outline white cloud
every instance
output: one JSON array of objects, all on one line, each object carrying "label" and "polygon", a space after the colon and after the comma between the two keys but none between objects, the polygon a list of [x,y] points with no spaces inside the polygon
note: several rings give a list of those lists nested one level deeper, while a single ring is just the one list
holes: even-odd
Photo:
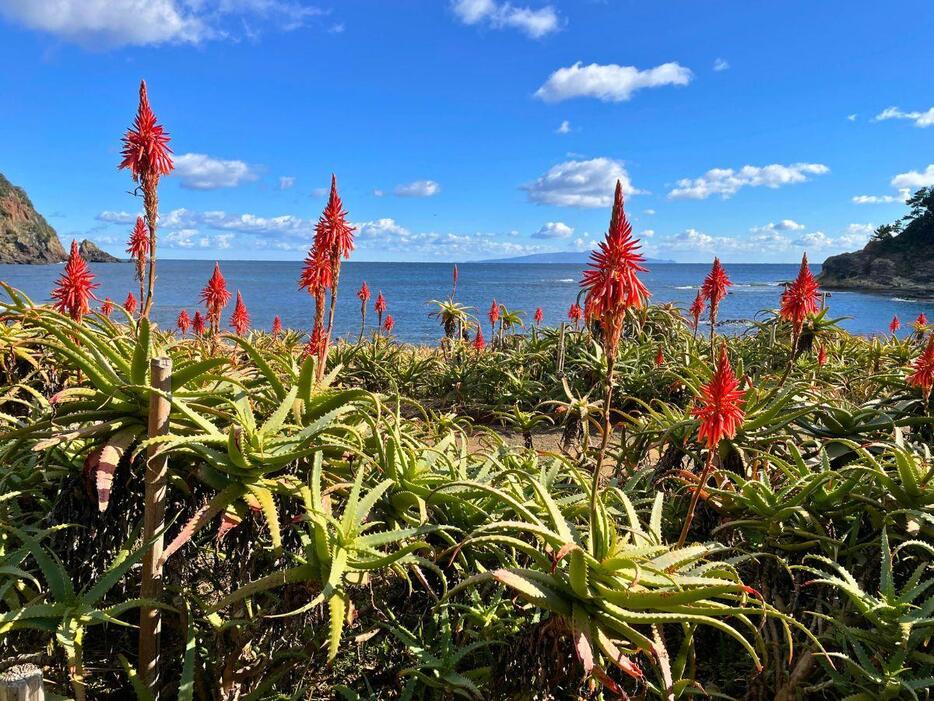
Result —
[{"label": "white cloud", "polygon": [[574,229],[562,222],[547,222],[537,231],[531,235],[532,238],[539,239],[565,239],[570,237],[574,233]]},{"label": "white cloud", "polygon": [[713,70],[717,72],[728,70],[730,68],[730,64],[726,60],[722,58],[717,58],[713,65]]},{"label": "white cloud", "polygon": [[560,29],[560,19],[555,9],[550,4],[538,9],[516,6],[509,2],[497,2],[493,0],[452,0],[452,10],[463,23],[470,25],[483,24],[495,29],[511,28],[516,29],[533,38],[540,38]]},{"label": "white cloud", "polygon": [[766,225],[752,228],[751,231],[758,234],[777,233],[803,230],[806,226],[790,219],[784,219],[777,222],[771,222]]},{"label": "white cloud", "polygon": [[644,210],[644,214],[651,216],[656,214],[656,210],[651,208]]},{"label": "white cloud", "polygon": [[854,113],[855,114],[850,114],[847,116],[847,120],[853,122],[857,120],[858,115]]},{"label": "white cloud", "polygon": [[382,189],[374,189],[372,193],[375,197],[382,197],[386,194],[385,193]]},{"label": "white cloud", "polygon": [[230,248],[233,237],[233,234],[225,234],[207,235],[203,234],[197,229],[180,229],[166,234],[161,238],[167,248],[194,249],[192,248],[225,250]]},{"label": "white cloud", "polygon": [[278,180],[278,188],[281,190],[286,190],[292,188],[295,184],[296,178],[292,176],[280,176]]},{"label": "white cloud", "polygon": [[572,131],[570,123],[568,120],[563,120],[559,127],[556,129],[556,133],[561,134],[567,134]]},{"label": "white cloud", "polygon": [[795,245],[803,246],[809,249],[822,249],[850,250],[861,248],[868,242],[875,228],[872,224],[850,224],[841,235],[832,238],[821,231],[816,231],[805,235],[794,241]]},{"label": "white cloud", "polygon": [[98,221],[115,224],[129,224],[135,222],[137,214],[133,214],[123,211],[116,211],[104,210],[95,217]]},{"label": "white cloud", "polygon": [[441,190],[439,183],[431,180],[418,180],[410,183],[397,185],[394,189],[394,194],[401,197],[431,197],[437,195]]},{"label": "white cloud", "polygon": [[329,189],[322,187],[318,187],[311,190],[310,196],[316,198],[326,197],[329,193]]},{"label": "white cloud", "polygon": [[646,229],[639,233],[638,238],[653,238],[656,232],[652,229]]},{"label": "white cloud", "polygon": [[214,230],[229,231],[258,235],[268,235],[285,234],[311,237],[315,222],[291,215],[283,215],[272,217],[262,217],[251,213],[231,214],[221,210],[214,210],[202,212],[181,208],[170,211],[161,217],[160,226],[169,229],[192,229],[201,227]]},{"label": "white cloud", "polygon": [[891,181],[891,185],[898,188],[907,188],[914,189],[923,187],[934,186],[934,164],[930,164],[923,172],[915,171],[911,171],[896,175]]},{"label": "white cloud", "polygon": [[172,174],[180,178],[182,187],[198,190],[210,190],[228,187],[234,187],[250,181],[256,180],[258,176],[253,167],[240,160],[225,160],[198,153],[185,153],[174,159],[175,169]]},{"label": "white cloud", "polygon": [[588,240],[579,236],[574,242],[574,246],[575,250],[580,251],[591,251],[597,248],[598,242],[594,240]]},{"label": "white cloud", "polygon": [[344,23],[338,22],[329,27],[328,32],[334,34],[340,34],[344,32],[346,28]]},{"label": "white cloud", "polygon": [[901,188],[898,195],[859,195],[852,197],[852,202],[859,205],[870,204],[883,204],[899,202],[905,202],[908,198],[910,194],[910,188]]},{"label": "white cloud", "polygon": [[637,90],[668,85],[688,85],[693,75],[691,71],[676,62],[670,62],[648,69],[640,70],[632,66],[622,66],[615,64],[602,65],[595,63],[585,66],[579,61],[569,67],[561,68],[553,72],[546,82],[536,91],[535,96],[547,102],[554,102],[581,97],[592,97],[607,102],[627,101]]},{"label": "white cloud", "polygon": [[882,112],[874,117],[873,121],[882,121],[895,119],[908,120],[912,121],[916,127],[925,127],[934,126],[934,106],[923,112],[916,111],[904,112],[899,108],[894,106],[887,108]]},{"label": "white cloud", "polygon": [[777,188],[785,185],[806,182],[809,175],[820,175],[828,173],[829,169],[826,165],[813,163],[796,163],[789,165],[772,164],[760,167],[747,165],[738,170],[719,168],[712,169],[699,178],[677,180],[677,187],[667,194],[670,199],[705,199],[713,195],[719,195],[726,200],[744,187],[762,187]]},{"label": "white cloud", "polygon": [[157,45],[169,43],[184,43],[195,44],[214,39],[238,39],[240,34],[255,36],[263,23],[286,32],[306,25],[309,20],[325,13],[322,9],[289,0],[56,0],[52,2],[37,0],[0,0],[0,15],[27,28],[49,33],[75,43],[95,49],[134,45]]},{"label": "white cloud", "polygon": [[603,157],[586,160],[572,160],[554,165],[542,176],[531,183],[522,186],[531,201],[541,204],[590,208],[606,207],[611,205],[617,179],[621,182],[625,194],[630,195],[640,192],[631,184],[628,174],[621,161]]}]

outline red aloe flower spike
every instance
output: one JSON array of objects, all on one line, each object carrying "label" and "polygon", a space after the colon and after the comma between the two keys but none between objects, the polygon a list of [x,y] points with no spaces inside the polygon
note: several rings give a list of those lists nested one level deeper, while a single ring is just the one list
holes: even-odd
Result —
[{"label": "red aloe flower spike", "polygon": [[804,323],[809,316],[816,313],[818,309],[819,286],[809,268],[806,253],[802,258],[801,266],[797,277],[786,289],[781,297],[780,316],[792,324],[795,336],[799,335]]},{"label": "red aloe flower spike", "polygon": [[913,324],[913,325],[916,330],[920,332],[924,330],[928,323],[926,315],[921,311]]},{"label": "red aloe flower spike", "polygon": [[740,384],[733,371],[727,353],[725,342],[721,347],[716,370],[710,382],[701,388],[701,406],[694,409],[692,414],[701,421],[697,437],[710,450],[716,449],[721,439],[734,437],[744,418],[743,406],[746,391],[738,388]]},{"label": "red aloe flower spike", "polygon": [[699,320],[705,308],[705,300],[702,291],[698,290],[696,297],[689,309],[692,319],[692,323],[695,333],[695,337],[699,326]]},{"label": "red aloe flower spike", "polygon": [[361,286],[357,293],[357,296],[364,305],[367,303],[371,296],[370,291],[366,282],[364,281]]},{"label": "red aloe flower spike", "polygon": [[479,324],[478,324],[475,338],[473,342],[473,348],[479,352],[483,351],[486,345],[485,340],[483,336],[482,329]]},{"label": "red aloe flower spike", "polygon": [[367,303],[371,296],[371,294],[366,281],[363,281],[361,286],[357,293],[357,297],[361,302],[361,306],[360,310],[361,314],[361,324],[358,342],[362,341],[365,330],[366,320],[366,309]]},{"label": "red aloe flower spike", "polygon": [[728,287],[732,286],[732,282],[729,279],[718,257],[715,257],[712,267],[702,284],[701,291],[705,300],[709,303],[710,309],[709,315],[711,327],[711,344],[713,343],[713,339],[719,304],[726,296]]},{"label": "red aloe flower spike", "polygon": [[897,315],[894,315],[889,325],[890,332],[894,335],[898,331],[901,326],[901,323]]},{"label": "red aloe flower spike", "polygon": [[144,268],[147,257],[150,252],[149,232],[146,228],[143,218],[138,216],[133,230],[128,241],[126,252],[129,253],[136,263],[136,273],[138,281],[142,284],[144,277]]},{"label": "red aloe flower spike", "polygon": [[568,319],[574,322],[576,328],[583,317],[583,310],[577,303],[573,303],[570,307],[568,311]]},{"label": "red aloe flower spike", "polygon": [[535,312],[534,317],[535,324],[539,326],[543,323],[544,315],[542,308],[538,307]]},{"label": "red aloe flower spike", "polygon": [[100,311],[104,316],[109,318],[111,315],[115,306],[113,301],[108,297],[106,297],[101,307]]},{"label": "red aloe flower spike", "polygon": [[823,367],[827,362],[828,358],[826,348],[823,344],[821,344],[818,351],[818,356],[817,361],[819,367]]},{"label": "red aloe flower spike", "polygon": [[148,317],[152,305],[156,272],[156,236],[158,213],[158,183],[161,176],[170,173],[173,168],[169,138],[163,127],[159,125],[149,103],[145,81],[141,81],[139,93],[139,102],[137,115],[133,125],[127,132],[123,138],[122,160],[118,168],[129,168],[134,181],[139,183],[143,194],[144,206],[149,233],[149,250],[148,283],[141,313],[143,317]]},{"label": "red aloe flower spike", "polygon": [[56,300],[53,306],[57,310],[63,313],[68,313],[71,318],[76,321],[81,321],[82,317],[90,311],[89,301],[94,298],[93,290],[100,286],[94,282],[94,276],[81,256],[77,242],[73,239],[68,260],[51,295],[52,299]]},{"label": "red aloe flower spike", "polygon": [[304,356],[311,357],[320,358],[323,345],[323,333],[321,325],[315,325],[309,337],[309,340],[304,350]]},{"label": "red aloe flower spike", "polygon": [[218,332],[222,312],[231,299],[231,295],[226,286],[226,282],[219,267],[217,261],[211,277],[201,293],[201,300],[205,303],[207,311],[207,319],[213,332]]},{"label": "red aloe flower spike", "polygon": [[739,383],[731,367],[727,353],[726,343],[722,343],[716,369],[709,383],[701,387],[701,406],[695,408],[692,413],[700,422],[698,433],[698,440],[706,445],[708,450],[706,463],[693,493],[678,542],[678,547],[682,547],[687,538],[700,495],[713,468],[713,459],[721,439],[734,437],[744,418],[743,406],[745,399],[745,390],[739,389]]},{"label": "red aloe flower spike", "polygon": [[332,174],[331,188],[328,201],[316,226],[316,240],[320,237],[325,249],[332,253],[334,259],[349,258],[350,254],[354,250],[353,234],[354,228],[347,223],[347,212],[343,209],[343,205],[337,190],[336,176]]},{"label": "red aloe flower spike", "polygon": [[453,299],[456,293],[456,289],[457,285],[459,272],[458,273],[458,268],[457,264],[453,264],[453,281],[451,299]]},{"label": "red aloe flower spike", "polygon": [[657,368],[663,365],[665,361],[663,350],[661,346],[659,346],[654,361]]},{"label": "red aloe flower spike", "polygon": [[491,324],[491,337],[495,335],[495,326],[500,317],[500,307],[494,298],[492,302],[491,306],[488,312],[488,317]]},{"label": "red aloe flower spike", "polygon": [[388,334],[392,333],[394,326],[394,320],[391,314],[387,314],[386,318],[383,324],[383,327]]},{"label": "red aloe flower spike", "polygon": [[128,314],[132,315],[135,313],[138,304],[136,299],[132,292],[129,292],[123,304],[124,309],[126,310]]},{"label": "red aloe flower spike", "polygon": [[168,145],[170,139],[163,126],[159,125],[149,103],[145,80],[140,82],[138,111],[133,126],[128,130],[123,138],[123,159],[118,167],[120,169],[129,168],[134,181],[140,182],[149,177],[158,177],[170,173],[174,166],[171,157],[172,152]]},{"label": "red aloe flower spike", "polygon": [[912,366],[913,373],[908,377],[907,381],[909,385],[917,387],[921,389],[926,403],[930,396],[932,387],[934,387],[934,335],[931,335],[923,351],[915,361]]},{"label": "red aloe flower spike", "polygon": [[196,310],[192,322],[192,328],[194,333],[199,336],[203,335],[205,331],[205,324],[204,319],[200,311]]},{"label": "red aloe flower spike", "polygon": [[277,336],[281,334],[282,330],[282,325],[281,320],[279,315],[275,315],[272,326],[272,335]]},{"label": "red aloe flower spike", "polygon": [[387,308],[387,304],[384,296],[383,295],[382,291],[379,291],[376,299],[374,305],[374,309],[378,315],[378,322],[381,327],[382,324],[382,316],[385,312]]},{"label": "red aloe flower spike", "polygon": [[177,326],[183,336],[186,334],[191,326],[191,320],[188,313],[186,309],[182,309],[179,314],[177,318]]},{"label": "red aloe flower spike", "polygon": [[244,336],[249,329],[250,321],[250,317],[239,290],[238,289],[236,296],[235,308],[231,316],[230,325],[238,336]]}]

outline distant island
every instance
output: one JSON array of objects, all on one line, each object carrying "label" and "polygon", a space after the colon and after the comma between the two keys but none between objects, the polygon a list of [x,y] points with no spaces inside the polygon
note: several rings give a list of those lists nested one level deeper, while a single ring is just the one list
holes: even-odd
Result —
[{"label": "distant island", "polygon": [[[565,264],[577,264],[582,265],[588,263],[590,256],[590,251],[567,251],[563,252],[540,253],[506,258],[487,259],[474,262],[487,263],[550,264],[558,263]],[[675,264],[674,260],[648,258],[645,264]]]},{"label": "distant island", "polygon": [[[34,208],[29,198],[23,189],[13,184],[0,172],[0,263],[29,264],[51,264],[66,261],[67,255],[56,232]],[[117,258],[105,252],[90,240],[86,239],[80,242],[80,250],[83,257],[90,262],[120,262]]]},{"label": "distant island", "polygon": [[906,201],[910,213],[893,223],[882,225],[875,230],[873,237],[861,251],[831,256],[823,264],[819,280],[824,288],[862,290],[882,292],[907,292],[934,296],[934,186],[919,190]]}]

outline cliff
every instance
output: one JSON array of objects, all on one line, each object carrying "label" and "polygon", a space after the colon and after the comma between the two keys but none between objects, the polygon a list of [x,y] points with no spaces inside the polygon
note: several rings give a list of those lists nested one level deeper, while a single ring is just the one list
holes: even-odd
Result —
[{"label": "cliff", "polygon": [[0,263],[23,263],[44,264],[61,262],[67,257],[55,231],[34,208],[24,190],[12,184],[0,173]]},{"label": "cliff", "polygon": [[819,279],[822,286],[829,289],[847,289],[934,294],[934,187],[921,189],[908,202],[911,212],[894,224],[879,227],[873,239],[861,251],[833,256],[824,261]]},{"label": "cliff", "polygon": [[115,257],[99,248],[98,246],[88,239],[85,239],[79,243],[79,252],[82,258],[88,262],[105,263],[111,263],[120,262],[120,259]]}]

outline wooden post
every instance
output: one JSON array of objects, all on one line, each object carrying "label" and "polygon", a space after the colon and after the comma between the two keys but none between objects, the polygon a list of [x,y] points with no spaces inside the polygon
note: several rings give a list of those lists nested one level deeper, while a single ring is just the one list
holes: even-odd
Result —
[{"label": "wooden post", "polygon": [[32,664],[16,665],[0,674],[0,701],[44,701],[45,697],[43,683],[42,670],[37,666]]},{"label": "wooden post", "polygon": [[564,374],[565,346],[565,335],[566,325],[563,321],[560,326],[558,356],[557,361],[557,374],[559,378],[563,378]]},{"label": "wooden post", "polygon": [[[150,447],[147,453],[145,476],[144,530],[143,535],[144,544],[156,538],[143,560],[143,571],[140,596],[145,599],[158,600],[162,593],[162,558],[164,543],[161,533],[164,526],[167,463],[166,454],[155,455],[155,447]],[[153,693],[154,698],[158,700],[161,616],[158,608],[142,607],[140,611],[139,650],[139,673],[142,680]],[[154,393],[150,397],[148,432],[149,438],[167,433],[169,426],[170,402],[165,396]],[[152,358],[150,365],[152,387],[167,394],[171,391],[172,362],[170,358]]]}]

